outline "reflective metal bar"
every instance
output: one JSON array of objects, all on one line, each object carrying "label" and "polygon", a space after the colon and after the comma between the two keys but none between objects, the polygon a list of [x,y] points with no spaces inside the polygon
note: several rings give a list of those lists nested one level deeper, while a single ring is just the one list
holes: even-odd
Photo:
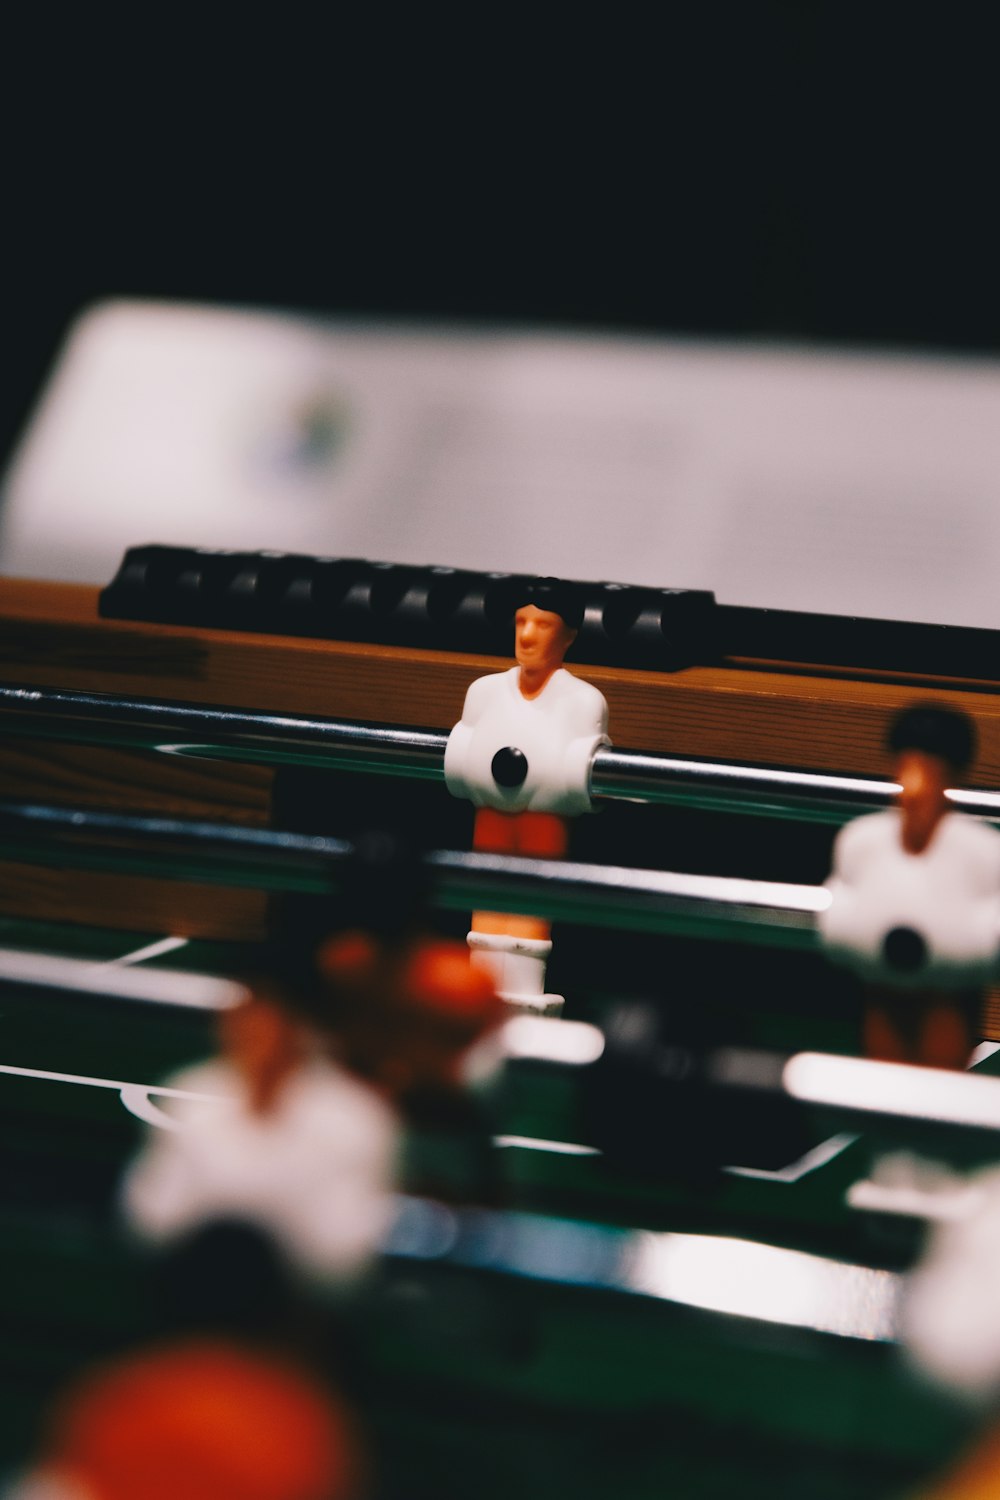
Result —
[{"label": "reflective metal bar", "polygon": [[0,993],[27,992],[34,997],[44,994],[72,995],[84,999],[101,998],[161,1008],[215,1012],[235,1007],[245,998],[246,992],[240,984],[220,978],[196,973],[124,967],[42,953],[3,948],[0,952]]},{"label": "reflective metal bar", "polygon": [[988,1159],[996,1159],[996,1138],[1000,1133],[1000,1078],[980,1074],[814,1052],[783,1054],[740,1048],[720,1048],[706,1057],[706,1077],[719,1089],[755,1093],[775,1094],[835,1117],[838,1123],[862,1126],[891,1123],[899,1128],[932,1126],[935,1131],[992,1137]]},{"label": "reflective metal bar", "polygon": [[[808,886],[468,852],[439,851],[426,856],[435,877],[431,897],[440,906],[454,910],[498,909],[635,930],[726,936],[803,946],[812,944],[815,915],[828,901],[825,890]],[[335,888],[352,846],[336,838],[197,821],[1,801],[0,836],[4,858],[17,861],[132,873],[204,883],[267,889],[327,892]]]},{"label": "reflective metal bar", "polygon": [[[745,812],[840,823],[859,813],[888,807],[899,787],[887,780],[686,759],[609,748],[598,751],[592,767],[591,788],[594,795],[662,803],[681,802],[714,810]],[[986,799],[975,810],[1000,819],[1000,794],[976,794]]]},{"label": "reflective metal bar", "polygon": [[468,909],[471,896],[480,909],[515,910],[579,924],[592,923],[636,930],[706,935],[715,931],[727,937],[775,942],[785,938],[795,947],[813,944],[816,913],[829,903],[825,889],[803,885],[559,861],[536,860],[490,854],[439,852],[427,857],[442,878],[435,894],[440,905],[454,909]]},{"label": "reflective metal bar", "polygon": [[[361,770],[441,780],[447,735],[439,730],[257,712],[97,694],[0,685],[0,726],[5,734],[103,744],[132,745],[176,756]],[[625,749],[607,748],[596,752],[590,782],[595,797],[703,807],[711,809],[834,822],[889,805],[899,788],[888,780],[680,758]],[[955,807],[1000,825],[1000,792],[956,788],[947,794]]]},{"label": "reflective metal bar", "polygon": [[333,769],[343,767],[441,779],[447,734],[434,730],[285,715],[100,694],[0,685],[0,724],[5,734],[63,739],[78,743],[129,745],[173,755],[226,760],[243,759],[266,764],[307,764]]},{"label": "reflective metal bar", "polygon": [[[904,1128],[930,1125],[948,1133],[1000,1136],[1000,1079],[843,1056],[803,1052],[790,1055],[744,1048],[721,1048],[705,1055],[705,1078],[722,1092],[781,1095],[808,1108],[816,1108],[853,1123],[891,1122]],[[248,992],[238,983],[211,975],[147,968],[139,969],[24,950],[0,948],[0,993],[61,994],[84,1000],[99,998],[161,1008],[216,1012],[240,1005]],[[590,1023],[514,1015],[499,1034],[503,1053],[512,1062],[542,1064],[562,1070],[588,1067],[600,1059],[606,1045],[602,1031]]]},{"label": "reflective metal bar", "polygon": [[531,1213],[455,1208],[424,1199],[399,1197],[396,1216],[383,1245],[384,1254],[404,1262],[450,1263],[560,1285],[574,1285],[639,1296],[712,1313],[727,1314],[869,1342],[893,1340],[901,1281],[897,1274],[794,1250],[724,1236],[628,1230],[556,1219]]},{"label": "reflective metal bar", "polygon": [[[965,1165],[995,1160],[1000,1129],[1000,1079],[813,1053],[781,1054],[742,1048],[723,1048],[705,1053],[699,1064],[706,1083],[718,1092],[718,1109],[754,1112],[754,1095],[778,1096],[839,1123],[876,1128],[906,1143],[929,1140],[938,1153],[962,1153]],[[0,948],[0,994],[6,1001],[54,996],[85,1004],[106,1002],[154,1007],[163,1012],[216,1012],[238,1006],[247,996],[242,985],[213,976],[152,969],[137,970],[42,953]],[[564,1074],[595,1065],[605,1052],[605,1035],[593,1024],[516,1015],[507,1021],[497,1038],[502,1056],[514,1066],[541,1065]],[[675,1082],[662,1078],[665,1133],[676,1121]],[[79,1075],[41,1075],[79,1083],[95,1082]]]},{"label": "reflective metal bar", "polygon": [[[904,1137],[931,1128],[944,1144],[959,1137],[974,1153],[977,1147],[983,1160],[996,1161],[1000,1131],[1000,1077],[814,1052],[782,1053],[744,1047],[721,1047],[705,1052],[700,1060],[705,1082],[721,1094],[739,1095],[744,1102],[733,1107],[752,1109],[752,1096],[780,1097],[828,1117],[837,1125],[857,1128],[886,1127]],[[590,1023],[526,1016],[509,1019],[503,1031],[504,1054],[508,1059],[570,1070],[589,1067],[606,1052],[605,1034]],[[671,1081],[664,1079],[665,1095],[671,1090]]]}]

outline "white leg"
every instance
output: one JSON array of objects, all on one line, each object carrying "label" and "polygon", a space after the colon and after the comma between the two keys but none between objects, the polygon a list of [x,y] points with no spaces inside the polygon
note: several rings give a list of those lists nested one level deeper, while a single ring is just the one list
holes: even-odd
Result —
[{"label": "white leg", "polygon": [[508,934],[469,932],[467,940],[474,960],[490,973],[498,993],[511,1007],[537,1014],[558,1015],[564,1003],[563,997],[545,993],[546,968],[552,945],[550,940],[531,939]]}]

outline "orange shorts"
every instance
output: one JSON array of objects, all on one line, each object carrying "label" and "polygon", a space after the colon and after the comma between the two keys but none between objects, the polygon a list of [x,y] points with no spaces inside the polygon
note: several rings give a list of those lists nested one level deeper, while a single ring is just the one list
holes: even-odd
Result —
[{"label": "orange shorts", "polygon": [[476,813],[473,843],[474,849],[487,852],[515,854],[545,858],[561,858],[565,856],[568,844],[567,820],[553,813],[533,812],[509,813],[490,808],[479,808]]}]

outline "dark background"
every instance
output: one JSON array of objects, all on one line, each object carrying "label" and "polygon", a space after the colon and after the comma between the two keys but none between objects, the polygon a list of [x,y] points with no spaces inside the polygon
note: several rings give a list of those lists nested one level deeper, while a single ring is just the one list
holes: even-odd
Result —
[{"label": "dark background", "polygon": [[4,383],[0,444],[10,447],[74,314],[106,295],[173,297],[356,315],[493,322],[994,352],[1000,340],[996,308],[996,71],[988,26],[971,7],[748,3],[553,13],[468,8],[453,15],[275,9],[262,17],[235,11],[228,26],[164,11],[115,22],[40,16],[29,41],[5,49],[6,197],[3,266]]}]

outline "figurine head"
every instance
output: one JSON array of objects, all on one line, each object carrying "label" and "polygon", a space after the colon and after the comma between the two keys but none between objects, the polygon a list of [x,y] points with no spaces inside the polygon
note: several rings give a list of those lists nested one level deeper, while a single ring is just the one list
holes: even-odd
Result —
[{"label": "figurine head", "polygon": [[515,655],[518,665],[541,686],[562,665],[567,651],[575,639],[582,614],[581,608],[573,587],[553,578],[540,578],[527,581],[518,598],[515,619]]},{"label": "figurine head", "polygon": [[87,1374],[63,1399],[51,1419],[45,1466],[39,1471],[39,1493],[65,1494],[115,1500],[141,1496],[156,1500],[182,1495],[192,1500],[311,1500],[319,1495],[342,1500],[357,1494],[361,1468],[360,1452],[349,1417],[310,1374],[282,1360],[225,1342],[193,1341],[143,1351]]},{"label": "figurine head", "polygon": [[886,744],[894,755],[894,775],[901,788],[897,801],[902,815],[902,843],[907,852],[918,854],[925,850],[947,806],[946,791],[967,769],[975,754],[975,730],[971,719],[961,712],[932,705],[922,705],[904,711],[892,722]]},{"label": "figurine head", "polygon": [[330,939],[318,952],[318,965],[328,987],[330,1011],[338,1043],[338,1055],[347,1066],[403,1105],[413,1094],[458,1088],[463,1059],[473,1046],[503,1023],[506,1010],[486,975],[474,965],[464,942],[418,937],[402,949],[378,944],[369,934],[347,932]]}]

